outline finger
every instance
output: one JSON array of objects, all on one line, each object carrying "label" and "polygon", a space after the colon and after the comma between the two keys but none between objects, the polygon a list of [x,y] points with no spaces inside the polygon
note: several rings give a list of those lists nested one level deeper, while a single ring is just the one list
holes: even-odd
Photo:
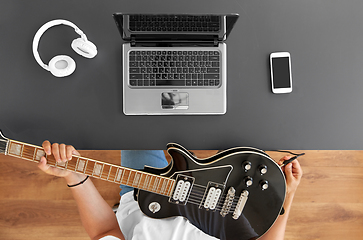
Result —
[{"label": "finger", "polygon": [[52,146],[52,152],[54,156],[54,157],[58,163],[59,161],[60,163],[61,159],[59,151],[59,144],[57,143],[53,143]]},{"label": "finger", "polygon": [[47,155],[51,155],[52,154],[51,149],[51,143],[47,140],[45,140],[42,144],[42,146],[44,150]]},{"label": "finger", "polygon": [[279,160],[278,165],[282,165],[284,161],[285,161],[289,160],[292,156],[287,155],[283,157]]},{"label": "finger", "polygon": [[64,144],[60,144],[59,147],[59,153],[61,160],[65,162],[66,160],[67,162],[67,158],[66,145]]},{"label": "finger", "polygon": [[65,170],[58,169],[48,165],[45,157],[42,157],[38,165],[39,168],[44,172],[50,175],[59,176],[57,177],[62,177],[66,176],[69,172]]},{"label": "finger", "polygon": [[298,160],[294,160],[292,163],[292,171],[293,175],[297,177],[299,180],[302,177],[303,173],[301,166]]},{"label": "finger", "polygon": [[67,145],[66,148],[66,152],[67,160],[71,160],[72,159],[72,155],[76,153],[78,153],[72,145]]},{"label": "finger", "polygon": [[48,173],[48,171],[50,167],[51,166],[47,165],[47,161],[45,157],[41,157],[40,161],[38,165],[38,168],[42,170],[43,172]]},{"label": "finger", "polygon": [[284,171],[287,181],[289,182],[289,181],[294,179],[294,177],[292,171],[292,163],[290,163],[286,165]]},{"label": "finger", "polygon": [[81,155],[78,151],[74,149],[72,153],[73,153],[73,155],[81,156]]}]

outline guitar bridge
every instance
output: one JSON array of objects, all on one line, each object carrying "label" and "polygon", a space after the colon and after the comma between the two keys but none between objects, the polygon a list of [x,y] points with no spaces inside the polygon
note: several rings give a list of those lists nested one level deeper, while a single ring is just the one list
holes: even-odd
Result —
[{"label": "guitar bridge", "polygon": [[186,205],[188,199],[195,179],[192,177],[180,174],[178,174],[176,178],[176,183],[171,196],[169,199],[170,204],[171,203],[180,204]]},{"label": "guitar bridge", "polygon": [[221,217],[225,217],[228,214],[233,202],[235,195],[235,189],[232,187],[230,187],[227,193],[222,209],[220,213],[223,216]]},{"label": "guitar bridge", "polygon": [[248,198],[249,192],[247,190],[243,190],[241,195],[238,201],[237,205],[233,214],[233,219],[238,219],[240,216],[243,210]]}]

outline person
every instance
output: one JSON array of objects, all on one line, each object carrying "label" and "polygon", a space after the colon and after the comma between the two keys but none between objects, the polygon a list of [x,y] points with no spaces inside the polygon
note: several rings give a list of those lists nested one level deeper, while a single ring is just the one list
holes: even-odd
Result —
[{"label": "person", "polygon": [[[116,214],[99,193],[90,179],[84,175],[77,173],[56,168],[49,166],[45,157],[42,157],[38,165],[41,170],[48,174],[64,178],[67,184],[71,189],[74,198],[77,204],[82,223],[87,233],[91,239],[110,240],[142,240],[154,239],[177,240],[188,240],[192,239],[205,240],[218,239],[204,233],[192,225],[184,217],[176,217],[165,219],[154,219],[144,216],[136,203],[133,199],[132,189],[122,186],[120,204]],[[279,216],[273,225],[259,240],[280,240],[284,239],[285,231],[288,218],[294,196],[303,174],[301,167],[297,159],[282,167],[286,180],[286,195],[284,205],[285,214]],[[167,164],[162,151],[159,152],[155,151],[150,152],[146,151],[121,151],[121,157],[123,165],[136,164],[136,168],[143,168],[144,161],[135,161],[135,159],[148,159],[150,165],[156,165],[156,167],[162,167]],[[72,155],[80,155],[78,151],[71,145],[60,144],[44,141],[42,145],[47,155],[53,155],[57,162],[64,162],[72,159]],[[291,158],[291,156],[285,156],[277,163],[279,164]]]}]

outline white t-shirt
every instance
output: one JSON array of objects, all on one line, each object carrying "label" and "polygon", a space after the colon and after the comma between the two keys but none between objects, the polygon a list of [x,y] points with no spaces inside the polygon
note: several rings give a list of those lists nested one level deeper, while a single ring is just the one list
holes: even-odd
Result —
[{"label": "white t-shirt", "polygon": [[[191,224],[188,220],[181,216],[163,219],[156,219],[150,218],[143,214],[139,208],[138,204],[133,197],[133,191],[124,194],[121,198],[120,203],[116,216],[118,220],[120,228],[126,240],[192,240],[196,239],[201,240],[217,240],[217,238],[208,235],[203,232]],[[120,239],[110,236],[105,236],[99,240],[118,240]]]}]

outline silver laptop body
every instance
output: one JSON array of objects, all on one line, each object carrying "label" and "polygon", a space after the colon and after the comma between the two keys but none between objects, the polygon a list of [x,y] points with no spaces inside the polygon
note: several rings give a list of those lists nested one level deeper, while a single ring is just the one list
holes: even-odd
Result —
[{"label": "silver laptop body", "polygon": [[122,37],[127,42],[122,45],[123,79],[123,112],[127,115],[172,115],[195,114],[199,115],[214,114],[226,114],[227,105],[226,100],[227,78],[227,72],[226,39],[238,17],[237,14],[222,15],[188,14],[130,14],[114,13],[114,18]]}]

